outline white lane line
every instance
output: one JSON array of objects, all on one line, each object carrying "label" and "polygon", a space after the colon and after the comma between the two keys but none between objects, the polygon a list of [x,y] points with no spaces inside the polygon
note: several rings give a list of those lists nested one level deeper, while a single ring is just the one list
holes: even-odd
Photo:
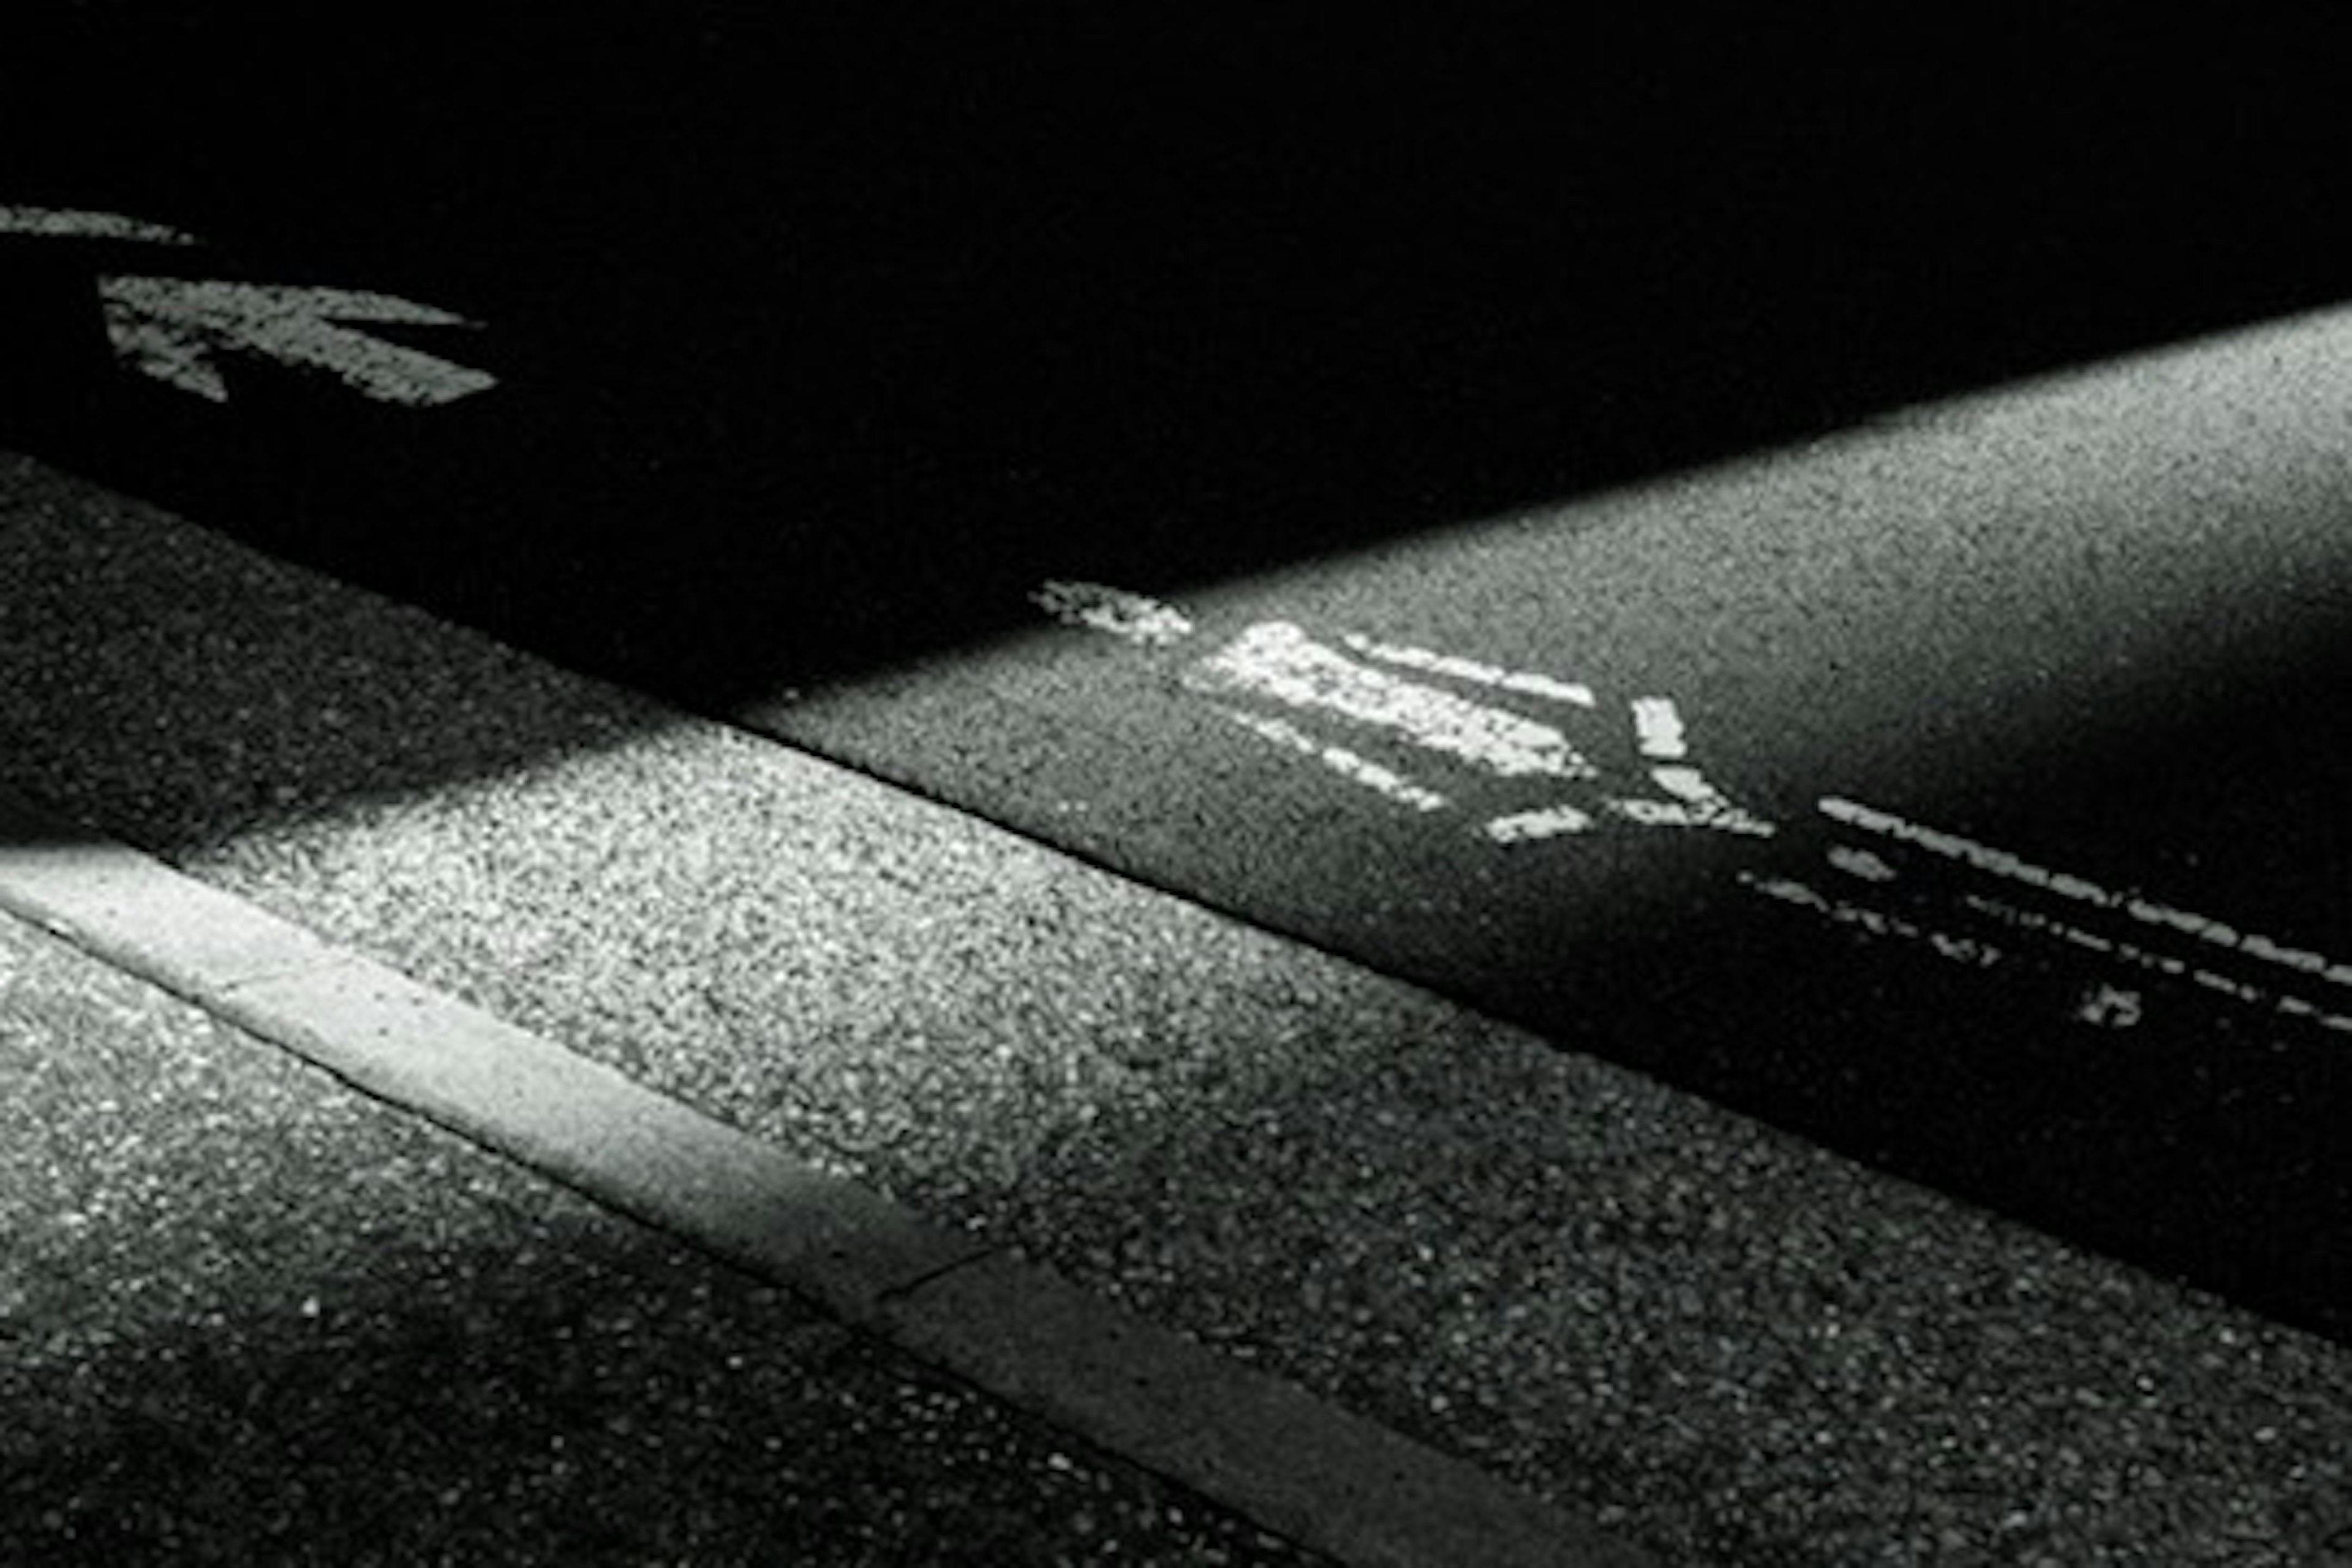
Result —
[{"label": "white lane line", "polygon": [[1139,594],[1096,583],[1070,580],[1047,580],[1030,595],[1031,601],[1065,626],[1100,631],[1143,647],[1167,647],[1193,633],[1193,623],[1174,606]]},{"label": "white lane line", "polygon": [[1364,723],[1397,731],[1419,746],[1457,756],[1507,777],[1535,776],[1581,779],[1597,777],[1597,770],[1570,746],[1560,730],[1358,663],[1339,651],[1316,643],[1296,624],[1275,620],[1248,626],[1221,651],[1200,661],[1186,679],[1197,688],[1223,692],[1247,691],[1299,708],[1328,710]]},{"label": "white lane line", "polygon": [[2352,967],[2309,951],[2287,947],[2258,933],[2242,932],[2223,922],[2156,901],[2106,889],[2093,881],[2031,864],[2017,856],[1839,797],[1824,797],[1818,809],[1836,821],[1900,841],[1978,869],[2097,908],[2119,911],[2142,923],[2177,931],[2244,956],[2267,962],[2305,975],[2352,987]]},{"label": "white lane line", "polygon": [[2184,961],[2177,957],[2110,938],[2046,915],[1974,894],[1963,898],[1966,906],[2021,930],[2032,931],[2116,960],[2190,982],[2241,1003],[2301,1017],[2335,1031],[2352,1033],[2352,1016],[2333,1013],[2304,997],[2264,988]]},{"label": "white lane line", "polygon": [[1856,927],[1874,934],[1921,942],[1943,958],[1976,968],[1989,968],[2010,956],[2000,947],[1979,940],[1937,931],[1885,912],[1847,900],[1826,896],[1806,884],[1791,879],[1742,871],[1737,874],[1740,884],[1762,895],[1811,910],[1836,923]]},{"label": "white lane line", "polygon": [[1358,633],[1343,634],[1342,640],[1356,652],[1388,664],[1444,675],[1484,685],[1591,708],[1597,704],[1591,687],[1533,672],[1513,671],[1492,664],[1412,646],[1384,642]]},{"label": "white lane line", "polygon": [[1400,804],[1423,812],[1443,810],[1450,804],[1446,798],[1346,749],[1319,742],[1282,719],[1254,714],[1239,709],[1220,707],[1230,719],[1259,735],[1313,758],[1351,781]]},{"label": "white lane line", "polygon": [[0,205],[0,234],[40,237],[119,240],[191,247],[202,243],[195,236],[166,226],[112,213],[79,209],[18,205]]},{"label": "white lane line", "polygon": [[1860,879],[1875,883],[1885,883],[1896,879],[1898,874],[1889,863],[1874,852],[1851,846],[1837,845],[1827,850],[1827,858],[1832,868]]},{"label": "white lane line", "polygon": [[391,296],[362,290],[143,276],[105,276],[98,283],[108,331],[118,354],[130,368],[213,401],[226,401],[229,392],[213,359],[221,352],[244,353],[330,372],[363,395],[382,401],[419,406],[447,403],[496,384],[495,375],[365,334],[343,323],[355,321],[446,326],[473,324],[450,311]]},{"label": "white lane line", "polygon": [[1596,826],[1594,817],[1572,805],[1561,805],[1495,817],[1483,825],[1486,837],[1499,843],[1517,843],[1584,832]]},{"label": "white lane line", "polygon": [[[1996,900],[1963,894],[1962,905],[2024,933],[2055,941],[2103,958],[2191,983],[2240,1004],[2306,1020],[2335,1032],[2352,1034],[2352,1016],[2332,1012],[2303,996],[2257,986],[2170,955],[2111,938],[2060,920]],[[1868,906],[1824,895],[1801,880],[1743,871],[1737,879],[1753,891],[1876,935],[1925,943],[1942,957],[1983,968],[2008,958],[2025,958],[1979,940],[1945,932]],[[2102,981],[2101,992],[2131,998],[2130,1022],[2138,1019],[2137,997]]]}]

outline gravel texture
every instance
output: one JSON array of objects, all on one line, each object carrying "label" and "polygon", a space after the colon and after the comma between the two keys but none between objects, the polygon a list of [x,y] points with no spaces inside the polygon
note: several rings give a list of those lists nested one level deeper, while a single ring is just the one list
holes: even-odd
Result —
[{"label": "gravel texture", "polygon": [[1307,1562],[1299,1552],[829,1322],[786,1297],[371,1100],[13,919],[0,918],[0,1216],[11,1239],[0,1284],[0,1558],[28,1563],[1224,1563]]},{"label": "gravel texture", "polygon": [[22,465],[0,473],[0,544],[24,567],[0,615],[5,776],[215,881],[948,1220],[980,1228],[1167,1322],[1522,1482],[1685,1564],[2352,1563],[2352,1354],[1847,1163],[1685,1096],[804,757],[583,680]]}]

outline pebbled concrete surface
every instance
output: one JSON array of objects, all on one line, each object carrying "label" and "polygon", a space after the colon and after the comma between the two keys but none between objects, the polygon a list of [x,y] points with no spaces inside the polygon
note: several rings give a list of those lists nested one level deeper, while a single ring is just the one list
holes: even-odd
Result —
[{"label": "pebbled concrete surface", "polygon": [[103,1563],[1293,1563],[1317,1560],[841,1327],[789,1297],[404,1115],[9,916],[0,916],[0,1552],[10,1562]]},{"label": "pebbled concrete surface", "polygon": [[1150,1315],[1608,1521],[1674,1563],[2326,1563],[2352,1517],[2352,1358],[2338,1347],[2054,1243],[1335,960],[1245,929],[823,763],[561,673],[411,613],[268,563],[149,510],[21,463],[7,469],[0,542],[21,568],[0,620],[5,777],[194,871],[914,1205],[1022,1248]]},{"label": "pebbled concrete surface", "polygon": [[861,1184],[842,1180],[610,1068],[433,989],[113,840],[100,839],[0,788],[0,907],[276,1046],[397,1110],[420,1117],[780,1288],[1106,1452],[1175,1482],[1308,1550],[1368,1568],[1442,1568],[1469,1561],[1496,1568],[1632,1568],[1651,1559],[1489,1474],[1149,1322],[968,1234],[935,1226]]}]

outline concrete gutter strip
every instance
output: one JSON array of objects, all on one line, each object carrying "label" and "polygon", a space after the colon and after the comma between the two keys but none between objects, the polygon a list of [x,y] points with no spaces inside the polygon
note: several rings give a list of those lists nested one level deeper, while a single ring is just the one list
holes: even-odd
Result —
[{"label": "concrete gutter strip", "polygon": [[1262,1525],[1356,1565],[1445,1564],[1500,1568],[1576,1563],[1599,1568],[1635,1568],[1653,1560],[1467,1466],[1117,1310],[1048,1274],[999,1255],[932,1279],[885,1312],[892,1340],[1002,1395],[1244,1512]]},{"label": "concrete gutter strip", "polygon": [[0,789],[0,904],[353,1083],[806,1297],[1006,1401],[1037,1412],[1104,1449],[1171,1479],[1310,1548],[1362,1567],[1637,1568],[1652,1559],[1485,1473],[1161,1329],[973,1238],[933,1225],[873,1191],[814,1170],[770,1145],[593,1061],[433,989]]},{"label": "concrete gutter strip", "polygon": [[666,1229],[688,1235],[719,1255],[777,1278],[850,1320],[866,1321],[882,1296],[982,1254],[983,1244],[931,1226],[865,1188],[811,1170],[776,1149],[595,1063],[368,960],[352,959],[194,998],[255,1034],[285,1046],[378,1097],[401,1105]]},{"label": "concrete gutter strip", "polygon": [[588,1059],[319,938],[301,927],[179,873],[132,848],[36,824],[37,809],[0,793],[0,904],[390,1100],[667,1228],[686,1232],[728,1258],[777,1275],[846,1318],[869,1320],[880,1297],[982,1254],[984,1245],[933,1226],[856,1184],[815,1172],[765,1143]]}]

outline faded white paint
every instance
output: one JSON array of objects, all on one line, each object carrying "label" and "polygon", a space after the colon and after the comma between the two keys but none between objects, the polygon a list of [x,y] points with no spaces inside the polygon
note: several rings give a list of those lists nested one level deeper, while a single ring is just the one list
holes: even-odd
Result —
[{"label": "faded white paint", "polygon": [[340,289],[141,276],[109,276],[99,279],[99,291],[110,338],[122,362],[138,372],[214,401],[226,401],[227,387],[213,360],[221,352],[257,353],[286,363],[328,371],[370,398],[412,405],[442,405],[496,384],[495,375],[364,334],[342,323],[362,321],[444,326],[471,324],[446,310],[387,295]]},{"label": "faded white paint", "polygon": [[1345,777],[1396,803],[1422,812],[1443,810],[1450,805],[1446,798],[1344,748],[1321,742],[1284,720],[1252,713],[1234,708],[1221,708],[1229,718],[1255,733],[1314,759]]},{"label": "faded white paint", "polygon": [[[2271,989],[2011,902],[1977,893],[1961,893],[1957,906],[2019,932],[2112,963],[2179,980],[2242,1004],[2302,1018],[2334,1031],[2352,1034],[2352,1018],[2299,995]],[[1852,826],[1876,831],[2032,887],[2130,913],[2134,900],[2110,894],[2080,878],[2063,877],[2001,852],[1842,799],[1822,801],[1823,813]],[[1738,882],[1755,891],[1875,934],[1926,943],[1942,956],[1988,964],[2004,951],[1977,939],[1939,931],[1886,911],[1823,894],[1800,880],[1742,871]],[[2144,1009],[2138,992],[2102,979],[2084,991],[2076,1016],[2084,1021],[2118,1027],[2138,1022]],[[1834,868],[1876,885],[1897,876],[1882,858],[1866,849],[1833,845],[1827,857]],[[2219,921],[2156,921],[2212,942]],[[2263,956],[2243,938],[2220,945]],[[2086,889],[2101,896],[2085,899]]]},{"label": "faded white paint", "polygon": [[2188,962],[2172,955],[2153,952],[2002,900],[1972,894],[1960,897],[1962,906],[2017,928],[2047,936],[2104,957],[2116,957],[2178,977],[2187,977],[2192,969]]},{"label": "faded white paint", "polygon": [[1634,798],[1612,798],[1608,807],[1627,818],[1646,826],[1702,828],[1755,837],[1773,837],[1775,826],[1739,806],[1708,783],[1696,767],[1659,766],[1649,770],[1653,782],[1674,799],[1660,801]]},{"label": "faded white paint", "polygon": [[2021,930],[2034,932],[2130,965],[2181,979],[2248,1005],[2266,1007],[2309,1020],[2331,1030],[2352,1033],[2352,1017],[2336,1014],[2305,997],[2267,989],[2171,955],[2105,936],[2055,918],[1994,900],[1970,895],[1963,899],[1968,907]]},{"label": "faded white paint", "polygon": [[1639,750],[1643,756],[1664,761],[1680,761],[1689,754],[1684,727],[1676,705],[1670,698],[1644,697],[1633,700],[1632,707]]},{"label": "faded white paint", "polygon": [[1200,661],[1186,679],[1199,689],[1223,693],[1244,691],[1301,709],[1320,709],[1399,734],[1416,745],[1458,757],[1502,776],[1589,779],[1598,773],[1556,728],[1359,663],[1338,650],[1315,642],[1293,622],[1273,621],[1251,625],[1216,653]]},{"label": "faded white paint", "polygon": [[1989,873],[2099,909],[2116,911],[2142,923],[2176,931],[2216,946],[2305,975],[2338,984],[2352,985],[2352,967],[2308,951],[2285,946],[2260,934],[2242,932],[2223,922],[2157,901],[2112,890],[2087,879],[2047,869],[2006,852],[1839,797],[1826,797],[1818,803],[1822,812],[1834,820],[1905,843]]},{"label": "faded white paint", "polygon": [[112,213],[79,209],[18,205],[0,206],[0,235],[149,243],[177,247],[194,247],[202,243],[194,235],[163,225]]},{"label": "faded white paint", "polygon": [[2096,1026],[2116,1029],[2133,1027],[2140,1021],[2144,1013],[2144,998],[2138,991],[2100,980],[2086,987],[2078,998],[2074,1015],[2077,1020]]},{"label": "faded white paint", "polygon": [[1190,636],[1194,630],[1192,621],[1174,606],[1141,595],[1090,582],[1049,579],[1030,595],[1031,600],[1063,625],[1100,631],[1142,647],[1167,647]]},{"label": "faded white paint", "polygon": [[1811,910],[1837,923],[1855,927],[1873,934],[1919,942],[1944,959],[1978,968],[1988,968],[2010,957],[2001,948],[1978,939],[1935,930],[1879,910],[1824,895],[1801,880],[1742,871],[1737,874],[1738,882],[1762,895]]},{"label": "faded white paint", "polygon": [[1558,700],[1587,708],[1595,707],[1596,700],[1591,688],[1580,683],[1566,682],[1540,673],[1510,670],[1498,666],[1416,647],[1385,642],[1355,633],[1343,634],[1342,640],[1356,652],[1382,662],[1447,676],[1499,689]]},{"label": "faded white paint", "polygon": [[1839,844],[1828,849],[1827,858],[1832,868],[1860,879],[1875,883],[1884,883],[1896,879],[1898,873],[1885,859],[1870,850]]},{"label": "faded white paint", "polygon": [[[1187,687],[1223,697],[1245,695],[1364,725],[1506,779],[1596,780],[1601,771],[1555,726],[1379,667],[1385,665],[1590,709],[1596,702],[1589,688],[1545,676],[1355,633],[1340,634],[1345,649],[1318,642],[1295,622],[1272,620],[1250,625],[1184,671]],[[1512,845],[1589,832],[1603,813],[1647,827],[1710,829],[1766,837],[1775,826],[1736,805],[1691,765],[1685,726],[1673,699],[1644,696],[1631,703],[1637,751],[1656,764],[1647,771],[1659,798],[1604,797],[1580,804],[1560,801],[1494,816],[1482,825],[1489,841]],[[1091,582],[1055,579],[1032,591],[1030,600],[1064,625],[1106,633],[1145,647],[1166,647],[1193,634],[1194,623],[1173,607],[1144,595]],[[1259,736],[1316,759],[1345,778],[1420,812],[1450,805],[1444,796],[1343,747],[1326,744],[1289,721],[1223,706],[1227,716]]]},{"label": "faded white paint", "polygon": [[1524,842],[1590,831],[1596,824],[1593,816],[1574,806],[1563,804],[1541,809],[1502,816],[1485,823],[1486,836],[1499,843]]}]

